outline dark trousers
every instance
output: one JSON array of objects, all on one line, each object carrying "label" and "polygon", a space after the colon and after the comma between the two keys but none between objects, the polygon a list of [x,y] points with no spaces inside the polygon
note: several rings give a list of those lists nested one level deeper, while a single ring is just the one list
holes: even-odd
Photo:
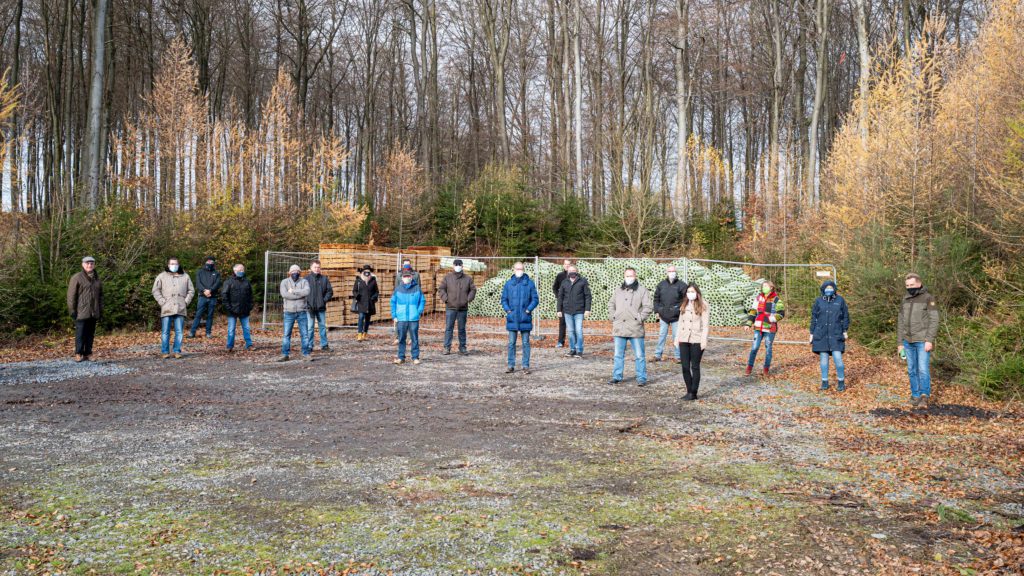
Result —
[{"label": "dark trousers", "polygon": [[205,316],[206,322],[206,335],[209,337],[211,333],[216,304],[216,297],[208,298],[204,296],[199,296],[196,312],[190,331],[190,336],[194,336],[201,321]]},{"label": "dark trousers", "polygon": [[557,344],[564,346],[566,337],[566,326],[564,314],[558,317],[558,337]]},{"label": "dark trousers", "polygon": [[91,319],[75,320],[75,354],[78,355],[88,356],[92,354],[96,323],[96,318],[89,318]]},{"label": "dark trousers", "polygon": [[446,323],[444,339],[444,348],[448,350],[451,346],[453,338],[453,333],[456,322],[458,323],[458,338],[460,351],[465,351],[467,347],[466,325],[468,312],[467,310],[462,310],[446,309]]},{"label": "dark trousers", "polygon": [[687,391],[695,397],[697,394],[700,382],[700,365],[703,354],[700,343],[680,343],[679,346],[682,368],[682,372]]}]

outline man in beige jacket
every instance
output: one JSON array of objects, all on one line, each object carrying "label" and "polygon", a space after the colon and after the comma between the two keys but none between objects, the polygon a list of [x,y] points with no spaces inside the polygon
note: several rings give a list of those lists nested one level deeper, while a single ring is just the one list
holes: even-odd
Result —
[{"label": "man in beige jacket", "polygon": [[152,293],[161,308],[161,352],[164,359],[170,358],[169,341],[169,334],[173,322],[173,329],[175,333],[173,352],[176,359],[183,357],[181,349],[184,327],[184,322],[187,309],[195,294],[195,288],[189,275],[183,272],[177,258],[170,258],[164,271],[157,276],[153,284]]},{"label": "man in beige jacket", "polygon": [[638,281],[635,269],[627,267],[624,272],[624,283],[614,291],[608,305],[608,313],[612,323],[612,334],[614,338],[614,353],[613,374],[609,384],[617,384],[622,381],[623,375],[625,350],[627,343],[631,345],[634,353],[638,386],[645,386],[647,382],[644,336],[645,332],[643,323],[653,310],[652,294]]}]

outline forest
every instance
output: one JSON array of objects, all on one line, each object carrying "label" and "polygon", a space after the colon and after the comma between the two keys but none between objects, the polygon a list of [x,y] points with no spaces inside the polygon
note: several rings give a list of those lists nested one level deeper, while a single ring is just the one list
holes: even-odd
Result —
[{"label": "forest", "polygon": [[918,271],[942,306],[943,326],[935,357],[943,377],[1003,398],[1024,394],[1024,76],[1017,61],[1024,49],[1024,5],[1013,0],[245,0],[4,0],[0,10],[0,126],[2,133],[0,228],[0,323],[4,339],[70,329],[62,295],[83,254],[94,255],[114,306],[102,321],[104,330],[153,325],[149,286],[168,256],[178,256],[190,269],[211,252],[223,263],[243,261],[260,277],[263,250],[307,250],[324,241],[358,241],[383,246],[443,244],[462,254],[546,254],[721,257],[777,262],[835,261],[853,314],[852,336],[878,353],[894,354],[896,309],[905,272]]}]

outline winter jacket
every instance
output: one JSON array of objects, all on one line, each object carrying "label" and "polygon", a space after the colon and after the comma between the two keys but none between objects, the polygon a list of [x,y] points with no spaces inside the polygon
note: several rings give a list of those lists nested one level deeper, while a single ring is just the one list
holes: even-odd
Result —
[{"label": "winter jacket", "polygon": [[687,301],[686,305],[679,317],[676,337],[674,341],[677,346],[681,343],[699,343],[702,349],[706,349],[710,328],[710,306],[705,300],[704,305],[704,309],[701,314],[697,314],[693,302]]},{"label": "winter jacket", "polygon": [[532,331],[533,321],[532,313],[539,304],[539,297],[535,282],[525,273],[521,278],[513,276],[504,284],[501,295],[501,305],[506,314],[506,330],[511,331]]},{"label": "winter jacket", "polygon": [[250,315],[254,305],[253,296],[253,289],[251,283],[248,278],[233,275],[223,282],[220,294],[221,298],[221,304],[228,315],[238,317],[247,317]]},{"label": "winter jacket", "polygon": [[297,281],[293,281],[290,275],[280,283],[280,293],[283,299],[283,311],[286,313],[297,313],[306,311],[306,298],[310,291],[309,282],[304,278],[300,277]]},{"label": "winter jacket", "polygon": [[309,293],[306,297],[306,306],[308,311],[315,312],[325,311],[327,307],[327,303],[333,296],[333,289],[329,278],[323,274],[317,274],[309,273],[305,278],[309,286]]},{"label": "winter jacket", "polygon": [[361,274],[354,282],[352,294],[358,312],[371,315],[376,314],[376,303],[379,299],[379,290],[377,281],[375,276],[371,275],[368,281],[364,280]]},{"label": "winter jacket", "polygon": [[637,280],[631,286],[622,285],[615,290],[608,304],[608,313],[612,321],[612,335],[617,337],[638,338],[644,338],[644,320],[653,312],[653,305],[650,292]]},{"label": "winter jacket", "polygon": [[402,284],[396,287],[390,299],[392,319],[401,322],[413,322],[419,320],[424,310],[426,299],[415,279],[408,285]]},{"label": "winter jacket", "polygon": [[579,275],[574,283],[571,279],[567,279],[561,284],[556,303],[556,311],[561,312],[565,315],[574,315],[590,311],[592,303],[592,295],[587,279]]},{"label": "winter jacket", "polygon": [[442,302],[446,304],[446,309],[453,310],[468,310],[468,305],[475,297],[476,289],[473,283],[472,277],[462,272],[451,272],[446,274],[438,288],[438,295]]},{"label": "winter jacket", "polygon": [[187,308],[195,294],[195,288],[189,275],[181,271],[173,273],[166,269],[155,278],[152,290],[152,294],[161,307],[161,317],[187,315]]},{"label": "winter jacket", "polygon": [[[421,285],[421,281],[419,272],[414,269],[410,269],[413,278],[415,282],[419,285]],[[401,284],[402,275],[404,270],[400,270],[396,272],[395,279],[395,287]]]},{"label": "winter jacket", "polygon": [[655,290],[653,301],[655,311],[662,320],[669,323],[675,322],[679,319],[681,304],[685,297],[685,291],[688,285],[677,278],[674,282],[670,282],[667,278],[659,283]]},{"label": "winter jacket", "polygon": [[902,301],[898,316],[897,333],[900,345],[904,341],[913,343],[918,342],[935,342],[939,325],[939,313],[935,299],[923,286],[916,296],[906,295]]},{"label": "winter jacket", "polygon": [[560,288],[564,281],[568,279],[568,272],[564,270],[557,274],[553,283],[553,291],[557,298],[559,294]]},{"label": "winter jacket", "polygon": [[67,303],[69,314],[77,320],[94,319],[99,319],[102,313],[103,303],[102,284],[95,270],[89,275],[83,270],[73,276],[70,281],[67,292]]},{"label": "winter jacket", "polygon": [[212,298],[216,298],[222,286],[222,279],[219,271],[215,270],[207,270],[205,265],[198,270],[196,278],[196,290],[199,295],[204,296],[204,290],[210,290]]},{"label": "winter jacket", "polygon": [[[757,294],[754,299],[751,308],[748,312],[746,325],[753,327],[755,331],[776,333],[778,328],[778,323],[785,315],[784,305],[777,293],[774,291],[767,296],[762,293]],[[775,322],[771,321],[771,315],[775,315]]]},{"label": "winter jacket", "polygon": [[825,288],[829,286],[836,290],[836,284],[832,281],[826,281],[820,288],[822,295],[815,300],[812,308],[809,328],[812,338],[812,349],[813,353],[828,352],[845,352],[845,332],[849,329],[850,320],[847,304],[844,298],[837,293],[833,293],[832,297],[825,297],[824,292]]}]

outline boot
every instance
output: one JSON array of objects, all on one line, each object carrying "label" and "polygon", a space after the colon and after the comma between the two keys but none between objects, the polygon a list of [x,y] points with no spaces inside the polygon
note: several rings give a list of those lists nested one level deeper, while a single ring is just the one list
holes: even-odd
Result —
[{"label": "boot", "polygon": [[765,378],[769,377],[769,369],[768,367],[764,367],[763,369],[762,376]]},{"label": "boot", "polygon": [[745,374],[746,376],[750,376],[752,373],[753,366],[751,365],[747,365],[746,368]]},{"label": "boot", "polygon": [[842,392],[845,391],[845,384],[844,380],[840,379],[839,381],[838,379],[837,390],[838,392]]},{"label": "boot", "polygon": [[[827,391],[829,388],[829,384],[828,380],[822,380],[820,391]],[[841,380],[840,383],[842,382]]]}]

